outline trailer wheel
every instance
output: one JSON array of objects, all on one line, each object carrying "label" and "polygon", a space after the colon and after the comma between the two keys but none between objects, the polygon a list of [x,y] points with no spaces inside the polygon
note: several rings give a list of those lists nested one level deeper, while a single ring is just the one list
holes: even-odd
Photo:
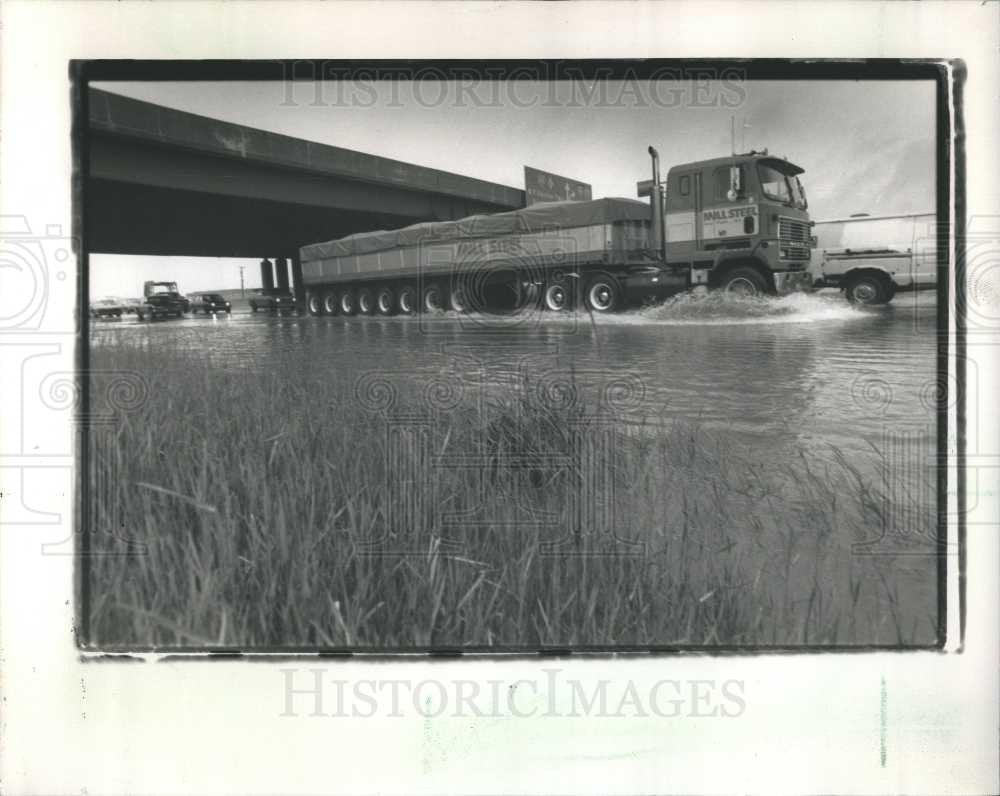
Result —
[{"label": "trailer wheel", "polygon": [[727,293],[740,296],[759,296],[769,292],[767,282],[757,269],[747,266],[741,266],[733,269],[724,274],[719,285],[720,289]]},{"label": "trailer wheel", "polygon": [[354,315],[357,307],[354,292],[350,289],[346,289],[341,292],[339,299],[339,307],[340,313],[346,316]]},{"label": "trailer wheel", "polygon": [[332,290],[330,290],[323,295],[321,306],[321,314],[330,315],[338,315],[340,310],[338,298],[336,292]]},{"label": "trailer wheel", "polygon": [[853,304],[870,306],[885,304],[891,300],[894,294],[894,287],[885,276],[874,273],[861,273],[851,277],[845,286],[845,294],[848,301]]},{"label": "trailer wheel", "polygon": [[622,300],[621,289],[616,279],[605,274],[601,274],[594,277],[588,284],[585,298],[588,306],[593,312],[610,313],[618,309]]},{"label": "trailer wheel", "polygon": [[312,316],[318,316],[322,314],[323,308],[322,303],[319,296],[311,292],[307,296],[307,301],[306,301],[308,313]]},{"label": "trailer wheel", "polygon": [[572,308],[572,295],[571,288],[566,282],[560,281],[555,281],[546,285],[543,296],[544,307],[548,310],[554,312],[562,312],[567,311]]},{"label": "trailer wheel", "polygon": [[371,315],[375,310],[375,301],[371,289],[364,287],[358,290],[357,299],[357,304],[358,312],[363,315]]},{"label": "trailer wheel", "polygon": [[441,312],[443,309],[442,292],[439,286],[434,283],[424,288],[423,294],[422,307],[425,312]]},{"label": "trailer wheel", "polygon": [[448,297],[448,309],[459,314],[465,314],[468,310],[468,304],[464,289],[460,286],[455,286],[450,291]]},{"label": "trailer wheel", "polygon": [[411,315],[415,313],[417,302],[416,292],[412,286],[405,286],[400,289],[398,297],[398,305],[400,312],[407,315]]},{"label": "trailer wheel", "polygon": [[391,287],[381,287],[377,295],[376,302],[376,308],[379,315],[386,316],[391,316],[394,312],[396,308],[396,298]]}]

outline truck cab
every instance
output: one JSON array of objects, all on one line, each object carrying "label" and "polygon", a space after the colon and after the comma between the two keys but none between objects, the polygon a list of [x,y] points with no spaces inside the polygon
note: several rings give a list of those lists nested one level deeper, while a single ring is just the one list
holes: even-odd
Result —
[{"label": "truck cab", "polygon": [[664,201],[664,258],[668,266],[690,270],[692,284],[723,288],[736,292],[784,292],[809,283],[808,268],[815,239],[812,234],[805,191],[799,178],[804,169],[786,160],[770,155],[765,150],[675,166],[668,171]]},{"label": "truck cab", "polygon": [[144,303],[137,311],[138,320],[144,320],[146,316],[152,319],[175,317],[179,318],[190,309],[190,302],[186,297],[179,293],[176,282],[159,282],[150,280],[145,282],[143,287]]}]

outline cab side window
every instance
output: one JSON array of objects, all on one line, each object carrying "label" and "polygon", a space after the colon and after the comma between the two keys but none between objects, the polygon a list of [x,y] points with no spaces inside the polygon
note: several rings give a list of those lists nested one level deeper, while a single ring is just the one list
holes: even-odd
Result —
[{"label": "cab side window", "polygon": [[[725,166],[716,169],[714,173],[714,199],[718,201],[727,201],[731,182],[731,167]],[[743,169],[740,166],[740,172],[739,183],[740,187],[739,194],[742,195],[744,191],[743,186],[745,185]]]}]

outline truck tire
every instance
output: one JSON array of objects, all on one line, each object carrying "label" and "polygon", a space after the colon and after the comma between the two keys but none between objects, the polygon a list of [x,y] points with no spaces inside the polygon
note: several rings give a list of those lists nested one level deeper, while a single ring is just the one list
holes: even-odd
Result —
[{"label": "truck tire", "polygon": [[357,294],[357,308],[360,315],[372,315],[375,311],[375,299],[370,288],[366,287],[361,287]]},{"label": "truck tire", "polygon": [[598,274],[591,278],[588,283],[584,298],[589,309],[594,312],[601,313],[611,313],[619,309],[622,303],[622,292],[618,281],[612,276],[605,274]]},{"label": "truck tire", "polygon": [[742,266],[734,268],[723,275],[719,283],[719,289],[725,292],[740,296],[760,296],[771,292],[763,275],[757,269],[750,266]]},{"label": "truck tire", "polygon": [[353,290],[348,288],[341,292],[339,298],[339,309],[341,314],[345,316],[350,316],[354,315],[357,309],[357,304]]},{"label": "truck tire", "polygon": [[463,314],[468,312],[468,304],[464,289],[460,286],[455,286],[449,291],[448,298],[448,309],[456,313]]},{"label": "truck tire", "polygon": [[378,291],[376,299],[376,308],[379,315],[386,316],[390,316],[394,314],[397,305],[395,294],[391,287],[385,286]]},{"label": "truck tire", "polygon": [[398,295],[398,306],[401,313],[407,315],[414,315],[417,305],[417,296],[414,288],[408,285],[401,288]]},{"label": "truck tire", "polygon": [[320,298],[317,294],[311,292],[307,294],[306,304],[308,313],[312,316],[318,316],[322,314],[323,307]]},{"label": "truck tire", "polygon": [[257,304],[253,301],[251,301],[250,304],[251,311],[255,314],[258,310]]},{"label": "truck tire", "polygon": [[565,312],[571,310],[573,305],[572,287],[565,281],[559,280],[546,283],[543,294],[543,304],[546,310],[554,312]]},{"label": "truck tire", "polygon": [[339,314],[340,308],[338,297],[336,291],[331,290],[324,293],[322,300],[322,314],[335,316]]},{"label": "truck tire", "polygon": [[442,291],[439,285],[432,283],[424,288],[421,305],[423,312],[427,313],[443,311],[444,305]]},{"label": "truck tire", "polygon": [[871,306],[885,304],[891,300],[894,294],[894,286],[887,277],[874,273],[861,273],[850,277],[845,285],[845,296],[850,303],[857,305]]}]

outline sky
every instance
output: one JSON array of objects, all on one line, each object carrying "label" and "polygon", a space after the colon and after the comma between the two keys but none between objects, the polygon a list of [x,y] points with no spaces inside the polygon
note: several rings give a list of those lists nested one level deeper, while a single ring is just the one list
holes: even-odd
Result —
[{"label": "sky", "polygon": [[[100,89],[223,120],[522,188],[525,164],[592,184],[594,196],[635,196],[635,183],[649,177],[648,144],[658,148],[664,173],[671,165],[730,154],[732,122],[735,118],[737,151],[765,148],[802,166],[812,219],[820,220],[865,212],[874,215],[934,210],[935,95],[932,82],[852,81],[630,81],[572,81],[507,83],[273,82],[108,82],[91,84]],[[91,295],[139,295],[144,279],[176,278],[183,292],[239,287],[241,263],[247,288],[259,287],[258,260],[97,255],[91,258]]]}]

